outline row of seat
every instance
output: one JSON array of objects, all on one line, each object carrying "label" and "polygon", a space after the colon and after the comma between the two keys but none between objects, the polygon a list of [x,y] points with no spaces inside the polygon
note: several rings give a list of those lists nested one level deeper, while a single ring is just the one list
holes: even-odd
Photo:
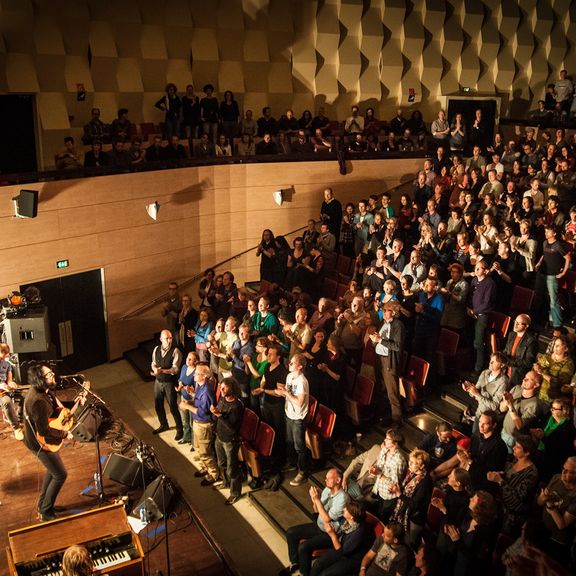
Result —
[{"label": "row of seat", "polygon": [[[270,457],[274,446],[275,432],[272,426],[261,420],[253,410],[245,408],[240,431],[241,443],[239,458],[247,464],[253,479],[261,479],[263,475],[263,466],[264,458]],[[318,402],[315,397],[310,396],[307,419],[306,444],[314,460],[321,460],[323,456],[325,443],[329,442],[332,436],[336,420],[336,413],[326,406]]]}]

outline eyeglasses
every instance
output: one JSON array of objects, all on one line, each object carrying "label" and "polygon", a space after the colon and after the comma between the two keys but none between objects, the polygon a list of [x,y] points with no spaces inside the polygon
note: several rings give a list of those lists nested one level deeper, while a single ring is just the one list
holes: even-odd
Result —
[{"label": "eyeglasses", "polygon": [[552,406],[551,409],[552,410],[557,411],[561,411],[564,409],[561,407],[556,407]]},{"label": "eyeglasses", "polygon": [[42,378],[44,378],[44,379],[55,375],[53,371],[50,371],[43,374],[42,373]]}]

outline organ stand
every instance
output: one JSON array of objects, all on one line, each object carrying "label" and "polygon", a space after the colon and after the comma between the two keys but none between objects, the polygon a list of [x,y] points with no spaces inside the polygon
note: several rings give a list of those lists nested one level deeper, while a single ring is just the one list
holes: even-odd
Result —
[{"label": "organ stand", "polygon": [[84,545],[90,553],[97,569],[96,574],[100,574],[104,571],[111,576],[144,576],[144,553],[138,535],[131,530],[123,504],[116,504],[45,523],[30,526],[9,532],[7,552],[9,576],[62,576],[61,561],[66,548],[74,544]]}]

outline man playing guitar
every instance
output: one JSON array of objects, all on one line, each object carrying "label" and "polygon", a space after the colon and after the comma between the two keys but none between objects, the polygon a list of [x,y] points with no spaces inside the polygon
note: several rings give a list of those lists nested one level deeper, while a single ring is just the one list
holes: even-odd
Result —
[{"label": "man playing guitar", "polygon": [[11,391],[19,388],[13,380],[13,374],[12,365],[9,361],[10,349],[8,344],[0,343],[0,406],[5,420],[9,422],[13,430],[16,440],[23,440],[24,436],[20,425],[17,410],[14,402],[10,395]]},{"label": "man playing guitar", "polygon": [[42,521],[48,521],[56,518],[54,506],[57,497],[67,477],[67,472],[61,457],[52,447],[60,445],[64,439],[73,439],[70,431],[56,429],[50,426],[50,420],[57,417],[62,406],[53,393],[56,383],[54,372],[48,366],[42,365],[29,368],[28,377],[31,388],[26,397],[24,404],[25,421],[24,432],[24,441],[26,446],[40,461],[46,470],[38,502],[38,512]]}]

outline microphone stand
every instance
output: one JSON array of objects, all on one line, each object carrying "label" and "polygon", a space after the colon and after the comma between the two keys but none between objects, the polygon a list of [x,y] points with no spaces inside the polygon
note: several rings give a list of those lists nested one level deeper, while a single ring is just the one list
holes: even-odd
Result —
[{"label": "microphone stand", "polygon": [[161,476],[161,480],[159,485],[162,492],[162,511],[164,523],[165,539],[166,569],[166,576],[171,576],[170,554],[169,539],[169,530],[167,514],[166,492],[169,485],[170,481],[163,468],[152,447],[148,447],[152,459],[156,467],[160,470]]},{"label": "microphone stand", "polygon": [[[99,423],[96,428],[94,438],[96,447],[97,465],[97,470],[94,476],[94,487],[97,492],[96,499],[97,497],[100,506],[105,505],[105,495],[103,483],[103,475],[101,455],[99,431]],[[95,414],[99,414],[101,423],[102,417],[100,406],[106,406],[106,404],[102,398],[94,392],[80,380],[75,376],[71,376],[71,380],[76,384],[90,397],[88,401],[86,410],[92,411]]]}]

